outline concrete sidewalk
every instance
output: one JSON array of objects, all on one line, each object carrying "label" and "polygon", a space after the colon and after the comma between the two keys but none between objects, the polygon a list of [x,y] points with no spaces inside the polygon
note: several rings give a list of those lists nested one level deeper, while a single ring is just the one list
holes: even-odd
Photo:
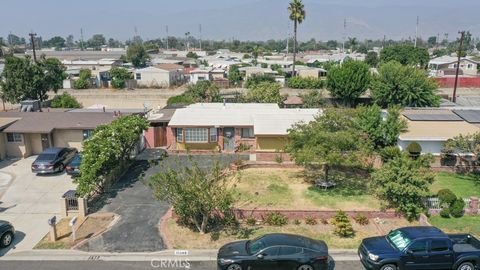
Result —
[{"label": "concrete sidewalk", "polygon": [[[212,249],[207,250],[166,250],[158,252],[126,253],[91,252],[86,252],[75,250],[41,250],[19,251],[13,251],[4,257],[0,257],[0,260],[17,261],[36,261],[40,260],[45,261],[150,261],[153,259],[178,259],[183,258],[193,262],[196,261],[215,261],[218,250]],[[330,250],[329,252],[331,257],[336,261],[358,261],[357,250]]]}]

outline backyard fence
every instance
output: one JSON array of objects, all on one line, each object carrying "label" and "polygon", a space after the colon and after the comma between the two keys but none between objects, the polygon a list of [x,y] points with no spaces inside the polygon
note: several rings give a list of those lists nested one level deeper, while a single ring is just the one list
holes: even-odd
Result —
[{"label": "backyard fence", "polygon": [[[465,205],[464,209],[466,214],[480,214],[480,208],[479,199],[476,197],[472,197],[470,198],[463,198]],[[439,198],[435,197],[424,198],[424,204],[425,208],[427,208],[431,214],[437,214],[442,210],[442,206],[440,204]]]}]

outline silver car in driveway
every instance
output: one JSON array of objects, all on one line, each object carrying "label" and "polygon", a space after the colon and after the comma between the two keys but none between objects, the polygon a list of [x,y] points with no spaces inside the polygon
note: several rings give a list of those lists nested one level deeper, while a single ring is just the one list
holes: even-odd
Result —
[{"label": "silver car in driveway", "polygon": [[49,148],[44,150],[36,159],[31,165],[31,169],[33,173],[44,174],[60,172],[64,171],[66,165],[71,161],[78,151],[76,148],[65,148],[55,147],[53,148]]}]

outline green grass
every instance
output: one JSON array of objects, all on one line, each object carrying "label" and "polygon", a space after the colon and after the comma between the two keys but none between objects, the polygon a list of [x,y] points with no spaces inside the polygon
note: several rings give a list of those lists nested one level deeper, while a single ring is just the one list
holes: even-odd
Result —
[{"label": "green grass", "polygon": [[433,216],[429,218],[429,222],[434,226],[438,227],[441,229],[451,233],[470,233],[480,237],[480,214],[475,216],[464,216],[460,218],[443,218],[439,216]]},{"label": "green grass", "polygon": [[434,183],[432,184],[431,191],[436,194],[439,190],[447,188],[451,190],[458,196],[464,198],[468,198],[472,196],[480,196],[480,182],[476,181],[473,177],[467,174],[459,174],[455,173],[439,172]]}]

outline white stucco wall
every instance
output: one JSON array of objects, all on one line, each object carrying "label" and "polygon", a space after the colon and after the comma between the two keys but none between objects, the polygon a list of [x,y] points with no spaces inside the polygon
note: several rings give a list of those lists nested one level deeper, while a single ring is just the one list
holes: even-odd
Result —
[{"label": "white stucco wall", "polygon": [[410,143],[415,142],[416,142],[421,146],[422,150],[422,154],[428,153],[436,155],[440,155],[443,147],[444,141],[410,141],[398,140],[397,144],[401,150],[406,150]]}]

